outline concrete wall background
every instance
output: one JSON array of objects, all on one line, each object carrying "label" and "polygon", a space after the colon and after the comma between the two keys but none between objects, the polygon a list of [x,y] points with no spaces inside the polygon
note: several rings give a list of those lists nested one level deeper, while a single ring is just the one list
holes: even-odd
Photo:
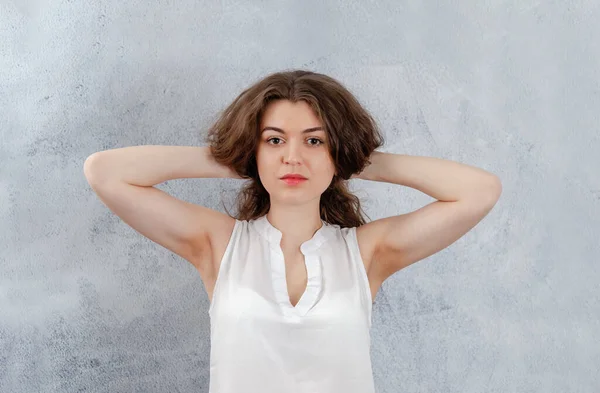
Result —
[{"label": "concrete wall background", "polygon": [[[599,2],[582,0],[561,2],[520,0],[473,2],[365,1],[292,2],[192,1],[3,1],[0,9],[0,392],[208,392],[209,338],[208,299],[199,275],[186,261],[139,235],[109,211],[89,188],[81,168],[86,157],[97,150],[141,144],[197,145],[217,113],[249,84],[268,73],[289,68],[305,68],[332,75],[351,89],[377,119],[388,141],[382,151],[447,158],[486,169],[503,179],[503,195],[491,214],[454,245],[394,275],[383,284],[374,306],[372,359],[378,392],[600,392],[600,346],[596,332],[600,331],[600,176],[600,53]],[[351,180],[371,219],[412,211],[431,201],[428,195],[397,185]],[[221,198],[230,200],[240,183],[232,179],[190,179],[161,183],[160,188],[180,198],[222,211]]]}]

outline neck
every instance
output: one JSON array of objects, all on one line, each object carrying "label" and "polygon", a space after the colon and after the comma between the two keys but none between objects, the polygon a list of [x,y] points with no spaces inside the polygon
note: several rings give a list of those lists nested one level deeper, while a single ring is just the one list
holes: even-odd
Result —
[{"label": "neck", "polygon": [[305,211],[296,211],[289,209],[279,211],[275,211],[271,208],[266,216],[270,224],[279,230],[282,234],[281,246],[288,248],[298,248],[304,242],[310,240],[319,229],[324,225],[317,211],[310,214]]}]

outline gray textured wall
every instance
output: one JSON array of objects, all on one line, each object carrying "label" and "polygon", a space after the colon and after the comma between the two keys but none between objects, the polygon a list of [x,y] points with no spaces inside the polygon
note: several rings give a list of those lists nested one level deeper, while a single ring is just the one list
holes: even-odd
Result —
[{"label": "gray textured wall", "polygon": [[[199,276],[189,263],[139,235],[110,212],[90,189],[83,175],[83,159],[97,150],[141,144],[198,145],[216,113],[250,83],[271,72],[291,68],[305,68],[330,74],[351,89],[379,121],[388,142],[382,151],[446,158],[481,167],[502,178],[503,196],[488,217],[454,245],[392,276],[383,286],[375,302],[372,355],[378,392],[599,392],[600,270],[600,149],[599,130],[600,94],[600,9],[597,0],[552,2],[526,0],[442,2],[396,1],[313,2],[164,0],[160,2],[3,0],[0,11],[0,392],[207,392],[209,367],[208,299]],[[371,219],[412,211],[431,201],[430,197],[399,185],[351,180]],[[222,211],[221,197],[229,204],[240,183],[232,179],[190,179],[166,182],[158,187],[183,199]]]}]

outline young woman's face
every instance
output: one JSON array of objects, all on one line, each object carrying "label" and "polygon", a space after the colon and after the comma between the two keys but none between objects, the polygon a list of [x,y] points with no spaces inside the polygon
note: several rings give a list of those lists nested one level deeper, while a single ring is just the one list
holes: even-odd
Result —
[{"label": "young woman's face", "polygon": [[[278,100],[269,104],[262,117],[260,124],[260,136],[256,154],[257,163],[260,180],[272,198],[293,203],[300,203],[320,197],[330,184],[335,173],[335,165],[329,153],[327,136],[320,121],[311,108],[304,100],[296,103],[286,100]],[[295,184],[289,184],[280,178],[291,173],[302,175],[308,179]]]}]

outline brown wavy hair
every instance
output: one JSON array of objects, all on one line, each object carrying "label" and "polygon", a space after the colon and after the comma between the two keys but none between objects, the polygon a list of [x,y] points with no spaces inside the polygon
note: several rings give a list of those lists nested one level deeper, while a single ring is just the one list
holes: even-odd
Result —
[{"label": "brown wavy hair", "polygon": [[274,73],[265,77],[243,91],[219,116],[217,120],[209,129],[205,139],[216,162],[230,168],[244,179],[249,179],[237,196],[237,213],[234,217],[227,211],[230,217],[240,220],[252,220],[264,215],[270,210],[270,196],[259,179],[255,153],[260,139],[260,119],[270,102],[285,99],[294,103],[303,100],[308,103],[324,126],[329,142],[329,150],[337,172],[327,190],[320,197],[320,216],[325,222],[342,227],[357,227],[365,223],[359,198],[349,192],[347,180],[354,174],[362,172],[369,163],[369,155],[385,143],[374,119],[352,94],[341,83],[326,75],[304,70],[293,70]]}]

